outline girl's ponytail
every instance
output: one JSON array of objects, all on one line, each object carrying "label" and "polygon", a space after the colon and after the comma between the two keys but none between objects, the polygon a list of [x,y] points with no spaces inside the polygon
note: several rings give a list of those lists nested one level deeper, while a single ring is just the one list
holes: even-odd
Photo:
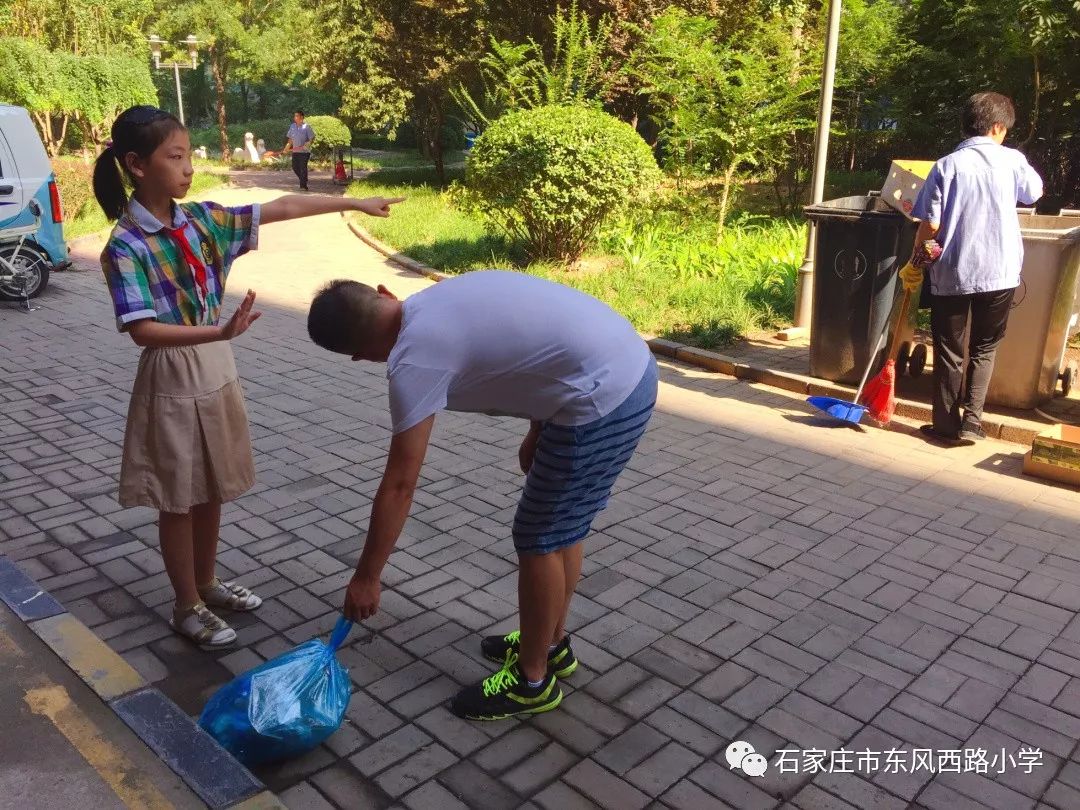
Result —
[{"label": "girl's ponytail", "polygon": [[92,184],[95,197],[100,206],[109,220],[117,220],[123,214],[128,201],[127,194],[114,149],[110,143],[97,159],[94,167]]},{"label": "girl's ponytail", "polygon": [[111,129],[112,141],[98,158],[95,164],[92,183],[95,197],[109,220],[117,220],[124,214],[128,201],[124,180],[124,174],[133,187],[136,183],[123,163],[130,153],[145,161],[173,132],[185,130],[184,126],[174,115],[152,106],[140,105],[125,110],[114,122]]}]

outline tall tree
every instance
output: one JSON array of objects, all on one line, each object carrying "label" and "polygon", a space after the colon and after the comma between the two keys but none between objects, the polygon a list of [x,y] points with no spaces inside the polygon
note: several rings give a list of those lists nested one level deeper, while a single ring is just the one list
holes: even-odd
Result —
[{"label": "tall tree", "polygon": [[410,119],[416,126],[423,151],[431,157],[440,176],[444,176],[444,128],[449,118],[451,89],[470,80],[489,40],[492,20],[509,18],[511,0],[425,0],[342,0],[334,5],[317,0],[300,0],[307,13],[307,36],[297,49],[310,68],[312,81],[321,86],[340,85],[343,116],[370,130],[393,129]]},{"label": "tall tree", "polygon": [[1001,0],[992,4],[975,0],[913,0],[906,10],[903,29],[908,40],[916,43],[897,66],[888,88],[893,96],[902,143],[909,151],[932,157],[950,149],[960,137],[958,111],[965,97],[975,92],[991,89],[1011,95],[1017,105],[1018,121],[1009,141],[1026,151],[1047,180],[1048,193],[1064,203],[1080,204],[1080,3],[1075,0]]},{"label": "tall tree", "polygon": [[81,55],[110,55],[127,52],[133,55],[146,53],[145,23],[153,8],[153,0],[0,0],[0,31],[9,36],[31,39],[53,51],[63,51]]},{"label": "tall tree", "polygon": [[[171,41],[178,41],[193,33],[200,41],[200,52],[206,59],[214,85],[216,120],[219,131],[221,157],[228,159],[227,111],[226,104],[230,80],[239,77],[254,78],[277,64],[275,57],[283,54],[280,47],[275,47],[277,32],[283,22],[283,14],[293,6],[284,0],[187,0],[183,3],[161,2],[154,23],[157,33]],[[183,51],[178,56],[181,61],[187,57]]]}]

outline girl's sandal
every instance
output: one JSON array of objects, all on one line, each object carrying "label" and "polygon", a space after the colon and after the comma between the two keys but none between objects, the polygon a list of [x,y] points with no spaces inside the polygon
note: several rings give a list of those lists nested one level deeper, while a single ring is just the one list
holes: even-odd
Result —
[{"label": "girl's sandal", "polygon": [[262,599],[246,588],[234,582],[224,582],[216,577],[208,586],[198,588],[201,597],[208,606],[227,609],[235,611],[249,611],[254,610],[262,604]]},{"label": "girl's sandal", "polygon": [[176,632],[203,647],[212,648],[225,647],[234,643],[237,637],[236,632],[207,608],[206,604],[200,603],[191,608],[174,611],[170,625]]}]

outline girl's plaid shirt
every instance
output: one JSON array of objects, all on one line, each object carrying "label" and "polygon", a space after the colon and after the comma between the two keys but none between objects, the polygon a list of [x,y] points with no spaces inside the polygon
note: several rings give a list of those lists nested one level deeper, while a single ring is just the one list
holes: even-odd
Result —
[{"label": "girl's plaid shirt", "polygon": [[197,326],[217,324],[227,277],[234,259],[257,247],[260,210],[258,205],[226,207],[210,202],[174,204],[172,228],[184,227],[184,235],[197,257],[201,257],[208,273],[205,300],[199,293],[194,276],[176,242],[165,227],[136,200],[132,199],[125,214],[119,219],[101,256],[101,263],[114,308],[117,326],[122,331],[134,321],[149,319],[168,324]]}]

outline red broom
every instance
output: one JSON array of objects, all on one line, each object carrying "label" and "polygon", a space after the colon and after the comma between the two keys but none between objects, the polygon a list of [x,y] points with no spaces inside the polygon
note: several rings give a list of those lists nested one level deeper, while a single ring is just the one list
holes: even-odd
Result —
[{"label": "red broom", "polygon": [[[893,325],[893,334],[889,346],[886,363],[878,375],[865,386],[861,400],[871,418],[883,425],[887,425],[891,420],[896,408],[895,387],[896,370],[895,363],[901,344],[901,325],[906,322],[912,294],[911,290],[905,289],[897,315]],[[910,263],[916,267],[925,268],[934,262],[941,254],[941,247],[935,240],[927,240],[919,248],[913,256]]]},{"label": "red broom", "polygon": [[884,425],[890,422],[895,410],[895,362],[900,346],[900,325],[906,321],[910,300],[911,292],[906,289],[893,326],[893,333],[884,367],[864,388],[862,399],[871,418]]}]

